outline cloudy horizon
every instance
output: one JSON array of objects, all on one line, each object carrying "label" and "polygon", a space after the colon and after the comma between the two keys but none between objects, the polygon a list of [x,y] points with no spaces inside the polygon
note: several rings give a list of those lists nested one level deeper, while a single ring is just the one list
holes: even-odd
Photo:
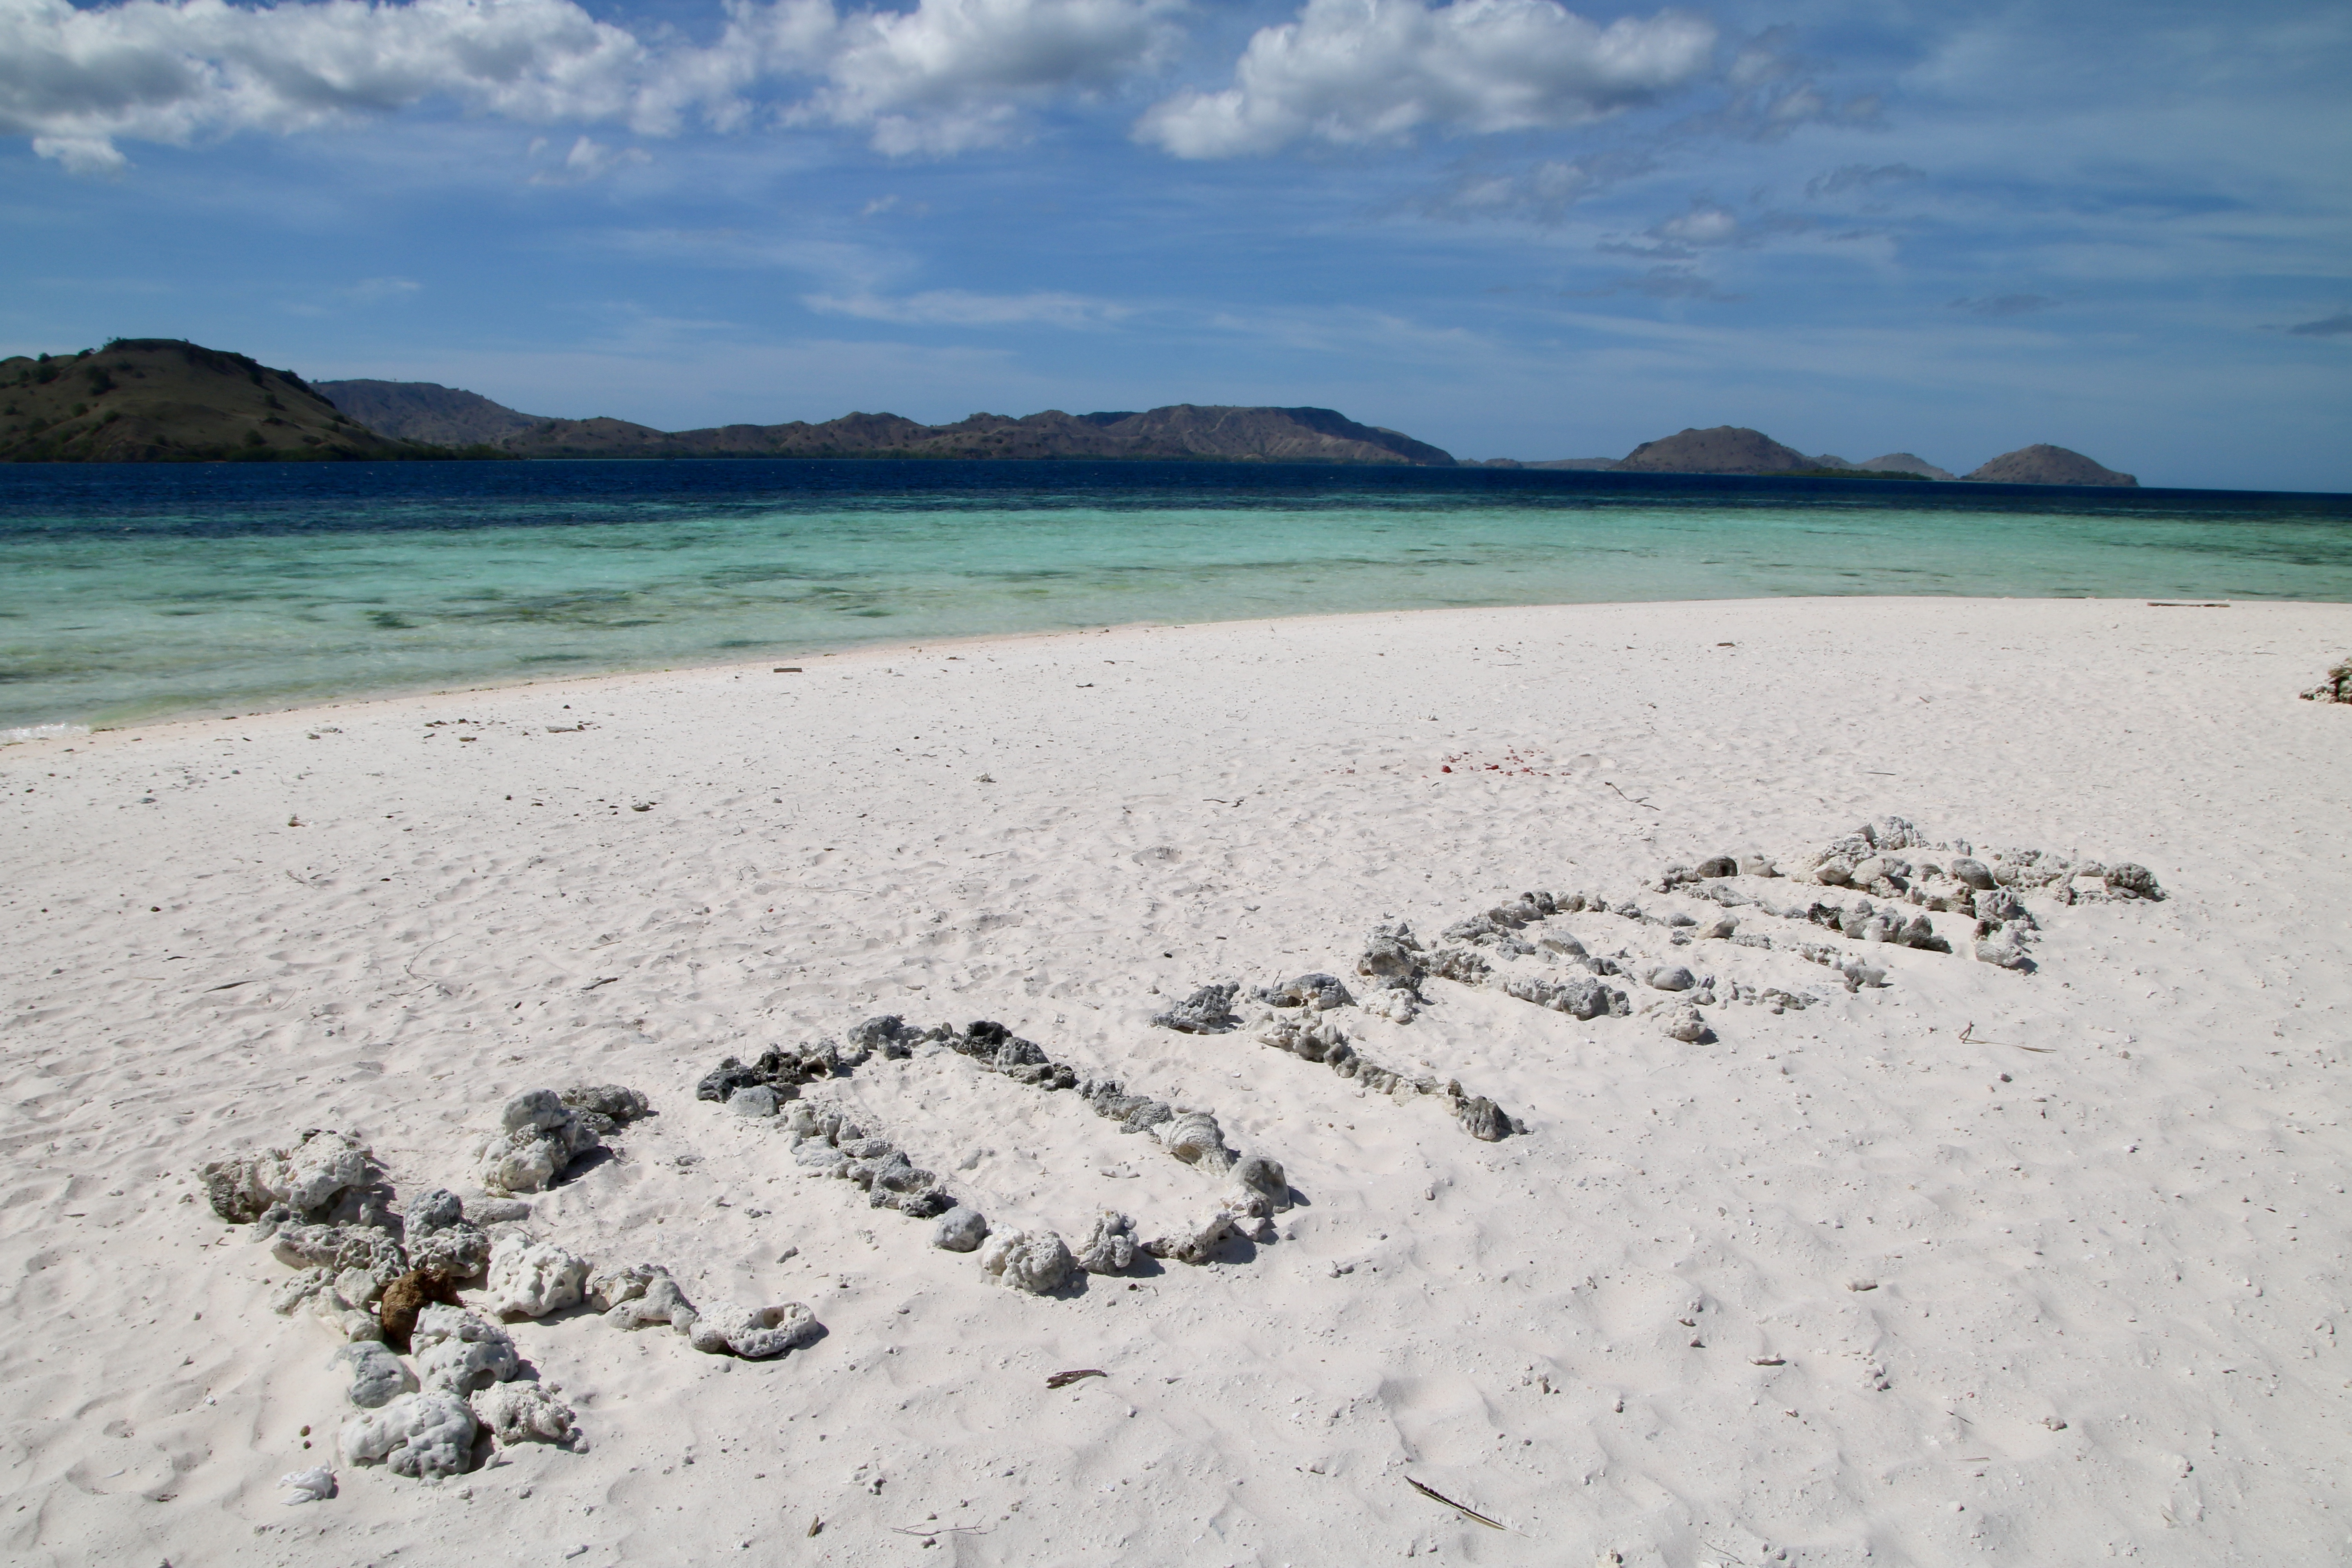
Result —
[{"label": "cloudy horizon", "polygon": [[572,0],[289,0],[270,7],[198,0],[0,0],[0,120],[9,230],[0,353],[73,351],[117,335],[190,337],[326,380],[366,375],[457,384],[536,415],[609,415],[668,428],[886,410],[921,419],[1192,403],[1320,404],[1474,458],[1612,457],[1685,426],[1751,425],[1800,449],[1862,458],[1904,449],[1960,473],[2003,450],[2050,440],[2156,484],[2352,490],[2344,426],[2352,359],[2344,68],[2352,61],[2352,14],[2299,6],[1721,5],[1613,11],[1538,1],[927,0],[895,7],[807,0],[583,5]]}]

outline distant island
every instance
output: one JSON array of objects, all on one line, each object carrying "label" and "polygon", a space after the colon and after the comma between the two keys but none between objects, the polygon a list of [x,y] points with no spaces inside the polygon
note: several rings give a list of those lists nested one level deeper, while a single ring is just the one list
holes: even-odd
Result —
[{"label": "distant island", "polygon": [[319,389],[342,409],[384,436],[451,444],[481,443],[519,458],[872,458],[990,459],[1137,458],[1454,466],[1451,454],[1395,431],[1359,424],[1328,408],[1176,405],[1150,410],[1072,414],[1051,410],[1017,418],[983,413],[950,425],[926,426],[893,414],[856,413],[821,423],[746,424],[669,433],[614,418],[565,419],[527,416],[475,394],[432,384],[352,380],[320,383]]},{"label": "distant island", "polygon": [[[1830,454],[1808,456],[1752,428],[1725,426],[1704,429],[1686,428],[1675,435],[1642,444],[1623,459],[1591,458],[1528,463],[1493,458],[1484,466],[1657,473],[1799,478],[1822,477],[1950,481],[1957,476],[1908,452],[1896,452],[1858,463]],[[1962,478],[1972,481],[2029,484],[2137,487],[2137,477],[2110,470],[2081,454],[2053,445],[2037,444],[1994,458]]]},{"label": "distant island", "polygon": [[2039,444],[1996,457],[1965,477],[1971,480],[2011,483],[2137,487],[2137,477],[2110,470],[2081,454],[2059,447]]},{"label": "distant island", "polygon": [[[1186,460],[1457,467],[1450,453],[1390,428],[1360,424],[1328,408],[1174,405],[1144,411],[973,416],[935,426],[887,413],[856,413],[819,423],[746,424],[671,432],[607,416],[576,419],[527,415],[471,392],[430,383],[350,379],[312,384],[236,353],[168,339],[118,339],[79,354],[0,359],[0,461],[155,461],[741,458]],[[1832,454],[1806,455],[1749,427],[1721,426],[1645,441],[1622,458],[1491,459],[1461,467],[1906,481],[1951,481],[1956,476],[1906,451],[1856,463]],[[1964,477],[1982,482],[2136,487],[2138,481],[2069,449],[2040,443],[1994,458]]]},{"label": "distant island", "polygon": [[13,357],[0,361],[0,460],[81,462],[447,458],[499,454],[460,451],[385,436],[352,418],[290,371],[270,369],[246,356],[174,340],[119,339],[72,356]]},{"label": "distant island", "polygon": [[[891,414],[854,414],[819,424],[742,425],[671,433],[612,418],[566,419],[528,416],[470,392],[427,383],[347,380],[319,383],[319,390],[377,432],[412,441],[488,446],[519,457],[876,457],[994,458],[1139,458],[1455,466],[1451,454],[1392,430],[1358,424],[1329,409],[1175,405],[1148,411],[1072,415],[1052,410],[1018,418],[981,413],[951,425],[926,426]],[[1955,475],[1906,451],[1855,463],[1832,454],[1808,456],[1747,427],[1717,426],[1644,442],[1622,459],[1489,460],[1463,466],[1538,469],[1949,481]],[[2063,448],[2037,445],[1992,459],[1967,478],[2013,483],[2137,485],[2137,480]]]}]

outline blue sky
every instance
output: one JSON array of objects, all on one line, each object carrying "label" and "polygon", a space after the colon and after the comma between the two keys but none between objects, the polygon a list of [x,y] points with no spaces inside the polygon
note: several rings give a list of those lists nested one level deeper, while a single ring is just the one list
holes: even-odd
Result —
[{"label": "blue sky", "polygon": [[669,428],[886,409],[922,419],[1177,403],[1322,404],[1475,458],[1612,456],[1687,425],[1748,424],[1812,453],[1914,452],[1957,472],[2033,440],[2070,446],[2153,483],[2352,490],[2352,10],[2341,5],[1733,4],[1622,11],[1530,0],[937,0],[863,9],[852,0],[608,5],[597,0],[289,0],[277,5],[0,0],[0,352],[76,350],[111,336],[184,335],[322,378],[371,375],[461,384],[536,415],[613,415]]}]

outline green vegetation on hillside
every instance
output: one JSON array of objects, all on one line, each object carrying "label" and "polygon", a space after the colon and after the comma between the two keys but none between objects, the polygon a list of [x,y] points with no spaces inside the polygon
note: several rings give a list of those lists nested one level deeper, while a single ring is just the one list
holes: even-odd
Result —
[{"label": "green vegetation on hillside", "polygon": [[458,450],[385,438],[350,419],[292,372],[269,369],[243,355],[169,339],[117,339],[71,356],[17,356],[0,361],[0,461],[240,461],[427,459],[507,457],[487,447]]}]

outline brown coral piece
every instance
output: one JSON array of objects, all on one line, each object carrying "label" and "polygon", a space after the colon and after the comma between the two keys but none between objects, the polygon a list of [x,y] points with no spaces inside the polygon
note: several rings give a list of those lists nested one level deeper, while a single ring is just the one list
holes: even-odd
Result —
[{"label": "brown coral piece", "polygon": [[464,1304],[453,1281],[436,1271],[415,1268],[396,1279],[384,1291],[378,1309],[384,1341],[397,1350],[406,1352],[419,1312],[425,1306],[436,1303],[462,1308]]}]

